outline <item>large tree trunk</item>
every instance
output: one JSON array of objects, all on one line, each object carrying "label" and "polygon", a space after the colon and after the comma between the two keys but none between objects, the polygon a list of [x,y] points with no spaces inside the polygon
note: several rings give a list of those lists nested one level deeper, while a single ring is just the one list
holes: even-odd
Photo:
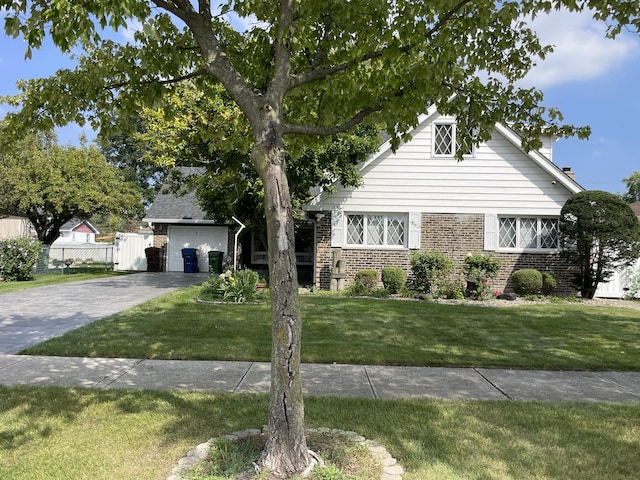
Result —
[{"label": "large tree trunk", "polygon": [[271,388],[268,418],[268,436],[266,445],[258,464],[279,478],[287,478],[308,468],[313,459],[307,449],[304,433],[304,408],[300,370],[300,355],[302,324],[298,295],[293,216],[282,143],[282,136],[277,130],[277,125],[270,124],[252,150],[252,159],[262,178],[265,190],[265,211],[267,224],[272,324]]}]

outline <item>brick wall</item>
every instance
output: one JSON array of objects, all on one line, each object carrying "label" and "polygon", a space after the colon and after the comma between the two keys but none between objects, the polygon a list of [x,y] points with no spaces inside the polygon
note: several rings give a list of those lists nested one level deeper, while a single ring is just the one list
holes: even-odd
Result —
[{"label": "brick wall", "polygon": [[161,249],[160,253],[161,263],[161,271],[167,271],[167,254],[168,232],[168,224],[154,224],[153,227],[154,236],[153,237],[153,246]]},{"label": "brick wall", "polygon": [[[513,291],[509,280],[512,273],[519,269],[530,268],[553,273],[558,280],[557,294],[566,295],[576,293],[571,284],[572,273],[568,264],[562,261],[557,254],[509,253],[490,252],[484,251],[484,216],[480,214],[422,214],[421,251],[436,250],[445,254],[455,262],[457,274],[461,273],[465,256],[469,254],[491,254],[500,260],[502,265],[499,275],[492,283],[492,287],[499,291]],[[402,250],[349,249],[340,251],[345,267],[345,285],[350,284],[356,272],[365,269],[376,269],[379,273],[384,266],[396,266],[404,269],[410,278],[410,258],[414,251]],[[333,265],[333,252],[337,249],[331,248],[330,215],[317,222],[316,233],[317,245],[316,268],[316,285],[323,289],[329,289],[331,284],[331,269]]]}]

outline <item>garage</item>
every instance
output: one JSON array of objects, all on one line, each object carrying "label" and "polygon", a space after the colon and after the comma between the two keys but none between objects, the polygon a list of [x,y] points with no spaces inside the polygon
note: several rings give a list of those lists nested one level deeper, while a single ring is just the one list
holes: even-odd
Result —
[{"label": "garage", "polygon": [[183,271],[184,265],[182,255],[182,248],[193,248],[197,249],[198,257],[198,267],[200,272],[208,272],[208,251],[216,251],[227,252],[228,242],[228,228],[225,226],[201,226],[169,225],[167,235],[167,270],[176,272]]}]

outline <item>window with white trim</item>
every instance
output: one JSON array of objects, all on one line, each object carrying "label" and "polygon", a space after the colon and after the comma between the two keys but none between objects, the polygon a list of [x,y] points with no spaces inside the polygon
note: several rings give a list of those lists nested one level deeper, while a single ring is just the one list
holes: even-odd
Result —
[{"label": "window with white trim", "polygon": [[[432,156],[436,157],[441,156],[445,156],[450,157],[454,156],[458,147],[458,139],[457,124],[453,123],[433,123],[433,143]],[[463,155],[472,155],[473,151],[474,150],[470,149]]]},{"label": "window with white trim", "polygon": [[350,214],[346,216],[346,245],[373,246],[383,246],[404,247],[406,244],[406,215],[400,214]]},{"label": "window with white trim", "polygon": [[499,248],[509,249],[530,250],[552,250],[559,248],[558,226],[559,222],[557,218],[515,217],[500,217],[498,228],[498,244]]}]

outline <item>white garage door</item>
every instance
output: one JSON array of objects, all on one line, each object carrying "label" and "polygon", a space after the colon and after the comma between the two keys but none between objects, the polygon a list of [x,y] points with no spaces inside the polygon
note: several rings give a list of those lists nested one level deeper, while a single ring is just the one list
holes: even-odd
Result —
[{"label": "white garage door", "polygon": [[198,251],[198,264],[200,272],[208,272],[208,251],[223,251],[226,256],[228,237],[228,227],[198,226],[168,226],[167,270],[181,272],[184,267],[182,253],[182,248],[196,248]]}]

